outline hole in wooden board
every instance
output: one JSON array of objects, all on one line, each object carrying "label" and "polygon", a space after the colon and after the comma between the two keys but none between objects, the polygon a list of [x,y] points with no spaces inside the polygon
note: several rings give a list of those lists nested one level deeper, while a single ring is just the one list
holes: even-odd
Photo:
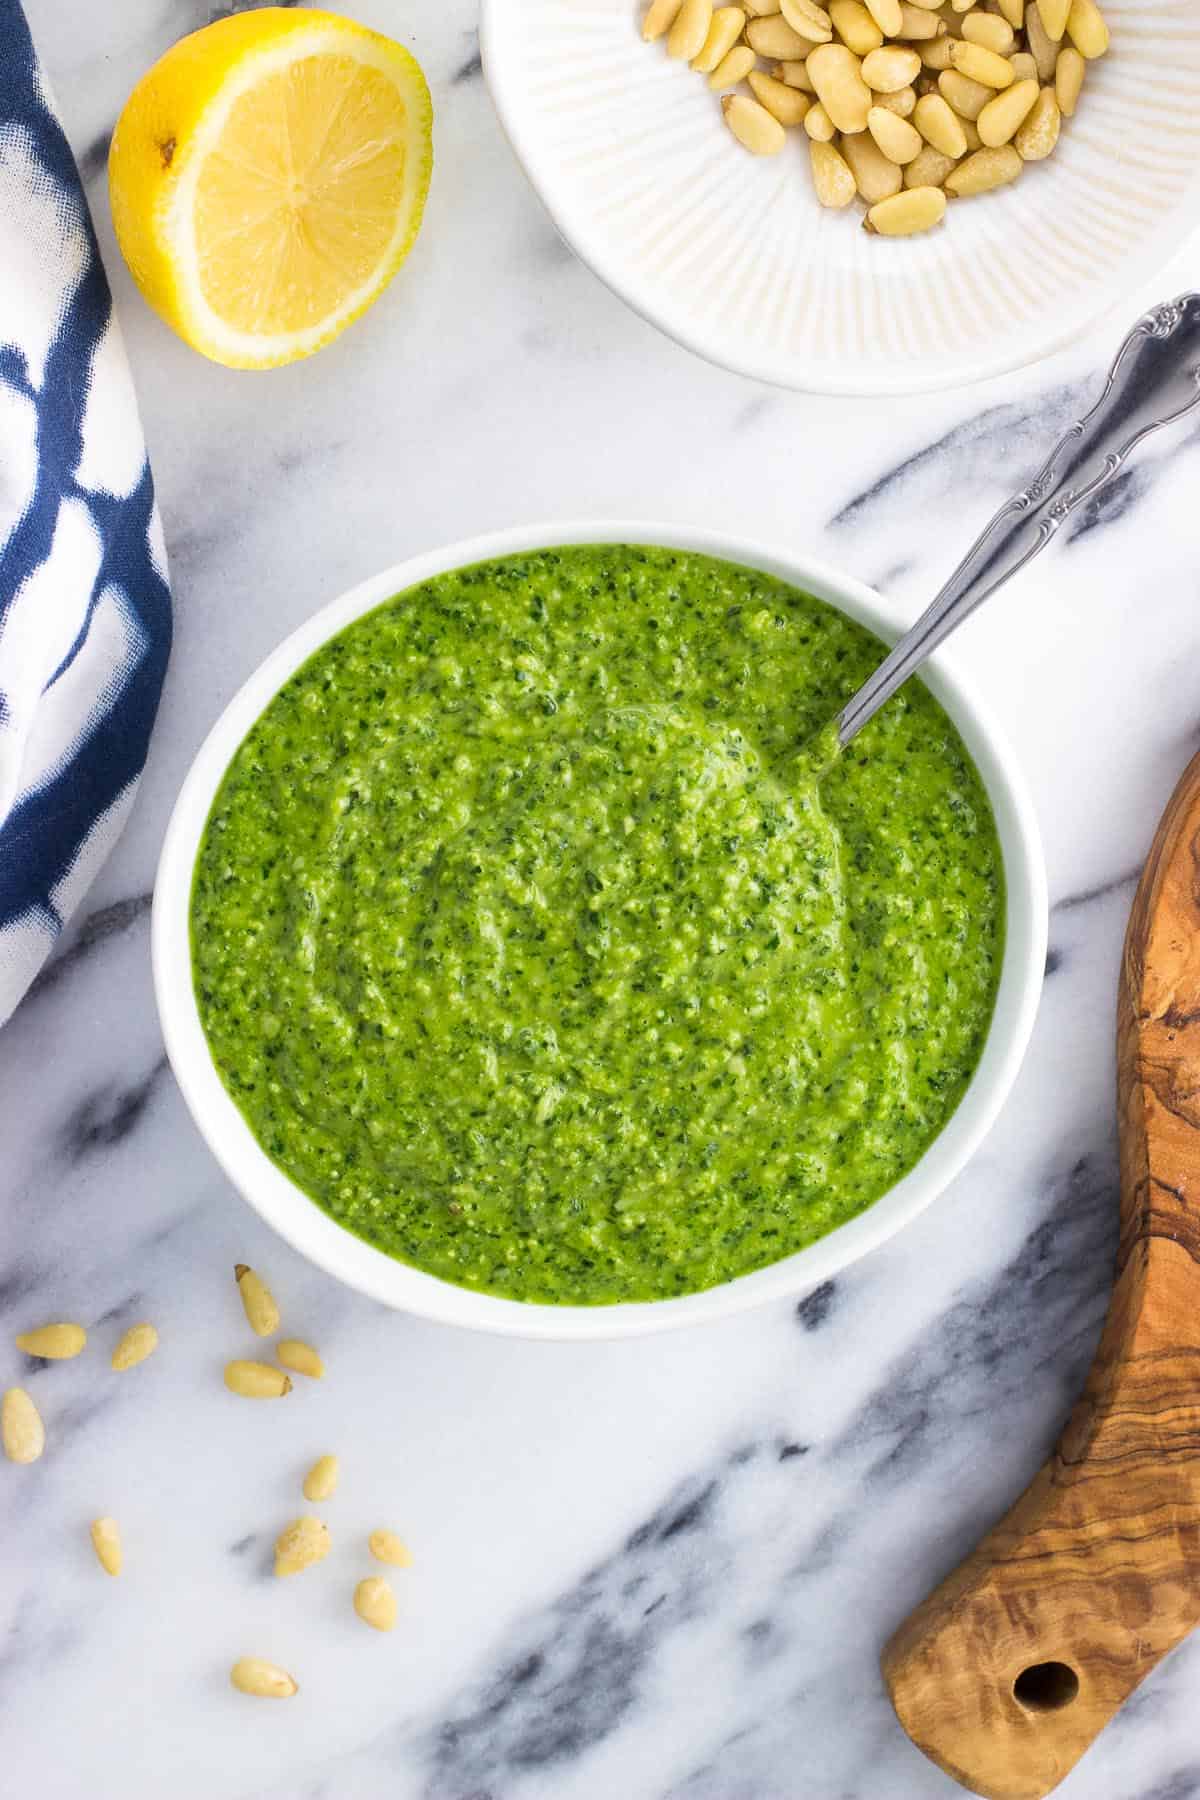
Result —
[{"label": "hole in wooden board", "polygon": [[1014,1697],[1027,1710],[1035,1712],[1050,1712],[1060,1710],[1071,1704],[1077,1697],[1080,1687],[1079,1677],[1073,1668],[1061,1661],[1048,1661],[1027,1666],[1017,1677],[1013,1686]]}]

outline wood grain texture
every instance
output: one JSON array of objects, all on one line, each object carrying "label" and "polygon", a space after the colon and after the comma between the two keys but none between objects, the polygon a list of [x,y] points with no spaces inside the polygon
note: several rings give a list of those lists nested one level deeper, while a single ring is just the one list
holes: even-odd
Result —
[{"label": "wood grain texture", "polygon": [[1015,1505],[972,1554],[897,1630],[882,1654],[884,1676],[900,1721],[918,1747],[965,1787],[991,1800],[1038,1800],[1060,1782],[1131,1693],[1200,1619],[1200,760],[1197,756],[1184,773],[1160,823],[1134,900],[1122,958],[1117,1009],[1121,1230],[1114,1290],[1094,1365],[1053,1455]]}]

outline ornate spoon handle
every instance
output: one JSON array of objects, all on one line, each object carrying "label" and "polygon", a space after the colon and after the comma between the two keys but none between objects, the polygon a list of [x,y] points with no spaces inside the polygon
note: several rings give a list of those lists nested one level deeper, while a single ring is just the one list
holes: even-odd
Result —
[{"label": "ornate spoon handle", "polygon": [[1102,490],[1145,436],[1191,410],[1200,400],[1200,293],[1187,293],[1143,316],[1122,343],[1096,406],[1063,435],[1035,480],[999,510],[931,604],[837,717],[838,739],[843,747],[947,636],[986,599],[1039,552],[1071,513]]}]

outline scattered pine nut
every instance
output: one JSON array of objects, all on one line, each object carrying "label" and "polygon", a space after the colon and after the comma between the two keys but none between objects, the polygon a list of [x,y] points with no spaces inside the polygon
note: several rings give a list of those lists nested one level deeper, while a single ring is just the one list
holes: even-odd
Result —
[{"label": "scattered pine nut", "polygon": [[683,0],[650,0],[642,25],[642,38],[649,43],[660,38],[669,30],[678,12]]},{"label": "scattered pine nut", "polygon": [[773,155],[782,150],[786,140],[786,133],[778,120],[757,101],[743,95],[725,95],[722,100],[722,112],[729,129],[742,145],[756,155]]},{"label": "scattered pine nut", "polygon": [[1017,179],[1024,165],[1021,158],[1012,144],[994,148],[984,147],[967,157],[946,179],[945,188],[952,196],[965,197],[986,192]]},{"label": "scattered pine nut", "polygon": [[337,1455],[327,1454],[319,1457],[305,1476],[302,1486],[303,1495],[311,1502],[321,1502],[330,1498],[336,1490],[340,1471]]},{"label": "scattered pine nut", "polygon": [[737,45],[720,63],[709,79],[708,86],[714,90],[734,86],[746,77],[755,66],[757,61],[755,53],[748,45]]},{"label": "scattered pine nut", "polygon": [[279,1309],[270,1290],[254,1270],[246,1265],[238,1263],[235,1267],[235,1277],[248,1323],[255,1334],[261,1337],[271,1336],[278,1328],[280,1320]]},{"label": "scattered pine nut", "polygon": [[1014,49],[1015,35],[1012,26],[999,15],[986,13],[976,7],[964,15],[962,22],[962,35],[964,39],[988,49],[1007,58]]},{"label": "scattered pine nut", "polygon": [[1021,30],[1025,22],[1025,0],[997,0],[998,9],[1001,14],[1015,30]]},{"label": "scattered pine nut", "polygon": [[911,117],[917,102],[917,96],[914,87],[907,86],[889,94],[875,93],[875,105],[893,113],[904,119]]},{"label": "scattered pine nut", "polygon": [[1019,52],[1010,57],[1014,74],[1014,81],[1019,81],[1038,78],[1037,63],[1030,52]]},{"label": "scattered pine nut", "polygon": [[[844,135],[840,140],[841,153],[854,176],[857,192],[868,206],[899,191],[903,184],[902,172],[899,166],[889,159],[871,132]],[[904,123],[894,119],[893,123]]]},{"label": "scattered pine nut", "polygon": [[921,62],[918,52],[901,45],[888,45],[871,52],[862,60],[861,75],[868,87],[877,93],[889,93],[898,91],[911,83],[919,73]]},{"label": "scattered pine nut", "polygon": [[865,0],[866,7],[874,19],[885,39],[894,37],[898,31],[902,22],[900,0]]},{"label": "scattered pine nut", "polygon": [[159,1340],[156,1328],[151,1324],[143,1322],[130,1327],[122,1336],[112,1353],[111,1366],[114,1371],[123,1372],[142,1362],[156,1350]]},{"label": "scattered pine nut", "polygon": [[667,52],[671,57],[688,62],[699,55],[706,41],[712,18],[712,0],[684,0],[667,36]]},{"label": "scattered pine nut", "polygon": [[884,156],[892,163],[902,167],[911,162],[920,152],[923,141],[919,132],[908,122],[883,108],[873,106],[868,116],[868,132]]},{"label": "scattered pine nut", "polygon": [[1066,26],[1066,32],[1074,46],[1086,60],[1102,57],[1108,49],[1110,40],[1108,28],[1101,12],[1094,0],[1072,0]]},{"label": "scattered pine nut", "polygon": [[831,0],[829,10],[835,31],[845,45],[859,57],[863,57],[875,49],[882,47],[885,35],[861,0]]},{"label": "scattered pine nut", "polygon": [[711,75],[737,43],[741,36],[746,22],[746,14],[740,7],[731,5],[717,8],[713,12],[707,36],[701,50],[692,61],[692,67],[698,72]]},{"label": "scattered pine nut", "polygon": [[328,1526],[309,1514],[293,1521],[279,1534],[275,1544],[274,1574],[278,1577],[285,1577],[301,1571],[324,1559],[332,1546]]},{"label": "scattered pine nut", "polygon": [[321,1379],[325,1372],[321,1357],[313,1347],[300,1340],[289,1339],[278,1342],[276,1353],[278,1360],[285,1368],[302,1374],[312,1379]]},{"label": "scattered pine nut", "polygon": [[1080,52],[1071,45],[1060,52],[1054,73],[1054,82],[1057,101],[1063,117],[1071,117],[1074,113],[1084,79],[1086,63]]},{"label": "scattered pine nut", "polygon": [[1060,42],[1066,30],[1068,18],[1071,8],[1071,0],[1038,0],[1039,13],[1047,34],[1053,40]]},{"label": "scattered pine nut", "polygon": [[1039,80],[1045,84],[1052,80],[1060,48],[1059,41],[1051,38],[1042,20],[1039,4],[1029,4],[1026,11],[1025,32],[1028,49],[1034,56]]},{"label": "scattered pine nut", "polygon": [[830,143],[836,135],[836,130],[823,105],[817,102],[808,109],[803,122],[804,128],[811,141]]},{"label": "scattered pine nut", "polygon": [[757,54],[771,60],[805,60],[813,48],[812,40],[799,36],[781,16],[768,16],[752,19],[747,26],[745,33],[747,43]]},{"label": "scattered pine nut", "polygon": [[378,1631],[387,1632],[392,1630],[396,1622],[397,1607],[394,1594],[386,1578],[374,1576],[361,1580],[354,1590],[354,1608],[359,1617],[366,1623]]},{"label": "scattered pine nut", "polygon": [[913,115],[913,124],[927,143],[946,156],[956,159],[967,153],[967,141],[961,120],[941,94],[936,92],[918,99]]},{"label": "scattered pine nut", "polygon": [[833,37],[833,25],[831,14],[813,0],[780,0],[780,10],[784,18],[795,32],[814,43],[828,43]]},{"label": "scattered pine nut", "polygon": [[1061,111],[1053,88],[1047,87],[1041,90],[1034,105],[1015,135],[1015,146],[1023,161],[1040,161],[1049,156],[1057,144],[1061,127]]},{"label": "scattered pine nut", "polygon": [[240,1692],[257,1697],[284,1698],[293,1696],[298,1690],[298,1685],[288,1673],[276,1665],[257,1657],[244,1657],[235,1662],[230,1673],[231,1685]]},{"label": "scattered pine nut", "polygon": [[0,1403],[0,1442],[8,1459],[16,1463],[27,1464],[34,1462],[42,1455],[45,1445],[45,1435],[43,1423],[33,1400],[23,1388],[13,1387],[6,1390]]},{"label": "scattered pine nut", "polygon": [[994,90],[971,79],[956,69],[950,67],[938,76],[938,90],[960,117],[975,122],[989,100],[994,97]]},{"label": "scattered pine nut", "polygon": [[950,51],[953,40],[948,36],[941,36],[919,46],[920,61],[925,69],[938,73],[948,70],[950,66]]},{"label": "scattered pine nut", "polygon": [[818,47],[808,58],[808,67],[817,95],[837,130],[852,133],[864,130],[872,101],[871,91],[862,77],[859,58],[847,46],[832,43]]},{"label": "scattered pine nut", "polygon": [[910,236],[930,229],[942,221],[946,206],[946,196],[940,187],[913,187],[871,207],[864,222],[866,230],[888,236]]},{"label": "scattered pine nut", "polygon": [[902,24],[895,37],[901,41],[919,41],[947,36],[946,23],[935,14],[924,10],[907,0],[901,0]]},{"label": "scattered pine nut", "polygon": [[787,85],[807,93],[811,96],[815,93],[805,62],[784,61],[774,64],[771,71],[774,78],[783,82]]},{"label": "scattered pine nut", "polygon": [[112,1577],[120,1576],[122,1566],[122,1548],[119,1527],[112,1517],[103,1517],[92,1522],[90,1529],[91,1540],[96,1556],[105,1572]]},{"label": "scattered pine nut", "polygon": [[224,1383],[230,1391],[243,1397],[262,1398],[282,1397],[291,1391],[292,1385],[289,1377],[280,1369],[266,1363],[237,1359],[227,1363],[224,1372]]},{"label": "scattered pine nut", "polygon": [[17,1348],[28,1355],[53,1360],[65,1360],[73,1358],[81,1353],[87,1342],[87,1331],[77,1323],[52,1323],[18,1335],[15,1340]]},{"label": "scattered pine nut", "polygon": [[994,148],[1011,141],[1032,111],[1039,98],[1039,86],[1036,80],[1015,83],[999,94],[983,108],[976,123],[983,146]]},{"label": "scattered pine nut", "polygon": [[378,1560],[384,1563],[399,1567],[410,1567],[413,1560],[411,1553],[404,1542],[394,1533],[384,1528],[371,1532],[368,1542],[371,1554]]},{"label": "scattered pine nut", "polygon": [[[831,143],[813,139],[810,143],[810,157],[816,194],[821,206],[838,209],[848,205],[855,195],[856,189],[855,179],[843,156]],[[804,123],[808,129],[811,113]]]},{"label": "scattered pine nut", "polygon": [[1003,90],[1010,86],[1014,79],[1012,66],[1008,59],[980,45],[957,39],[950,45],[951,66],[967,78],[989,88]]}]

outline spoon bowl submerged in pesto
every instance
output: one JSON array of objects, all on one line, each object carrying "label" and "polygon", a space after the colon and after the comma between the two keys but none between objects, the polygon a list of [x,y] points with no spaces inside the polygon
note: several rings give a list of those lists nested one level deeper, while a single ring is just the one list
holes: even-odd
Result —
[{"label": "spoon bowl submerged in pesto", "polygon": [[263,1152],[333,1219],[388,1255],[481,1295],[573,1307],[692,1295],[787,1258],[868,1209],[922,1159],[954,1115],[985,1047],[1005,951],[1005,873],[988,793],[953,724],[926,687],[912,682],[825,771],[804,749],[880,658],[880,640],[836,608],[765,574],[695,552],[609,543],[525,552],[440,574],[354,620],[291,673],[231,758],[198,844],[189,917],[196,1010],[216,1069]]}]

